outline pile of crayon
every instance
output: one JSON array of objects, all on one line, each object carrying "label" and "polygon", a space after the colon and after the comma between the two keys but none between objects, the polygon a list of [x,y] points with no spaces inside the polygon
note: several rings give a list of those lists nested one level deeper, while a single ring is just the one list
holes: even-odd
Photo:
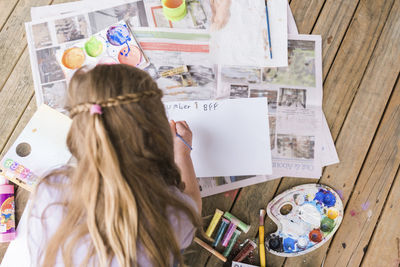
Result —
[{"label": "pile of crayon", "polygon": [[[232,251],[239,237],[242,232],[246,233],[250,230],[250,225],[248,225],[237,218],[229,212],[224,212],[218,209],[216,209],[213,217],[205,233],[208,238],[210,242],[205,242],[196,237],[194,241],[201,246],[218,258],[224,262],[226,262]],[[252,240],[248,240],[243,247],[241,251],[237,254],[233,260],[240,262],[250,254],[257,246]],[[221,246],[223,250],[222,254],[218,251]],[[214,235],[213,234],[218,225],[219,225],[218,229]]]}]

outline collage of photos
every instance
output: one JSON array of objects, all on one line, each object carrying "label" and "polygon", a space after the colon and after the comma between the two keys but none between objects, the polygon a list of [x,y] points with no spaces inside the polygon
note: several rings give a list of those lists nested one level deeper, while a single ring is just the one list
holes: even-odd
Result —
[{"label": "collage of photos", "polygon": [[315,41],[303,40],[292,40],[288,39],[288,61],[289,67],[268,68],[264,68],[262,72],[262,79],[263,83],[274,84],[282,84],[294,86],[299,86],[316,87],[315,47]]},{"label": "collage of photos", "polygon": [[28,26],[28,42],[30,51],[35,55],[36,64],[32,64],[33,73],[38,104],[44,103],[62,112],[66,112],[64,107],[65,103],[66,76],[57,60],[57,51],[66,46],[71,46],[75,43],[87,38],[92,35],[102,30],[110,25],[122,20],[127,20],[130,25],[143,27],[148,26],[148,22],[146,14],[145,5],[143,0],[137,0],[130,3],[122,4],[109,8],[76,15],[72,15],[62,18],[48,19],[47,21],[33,22]]},{"label": "collage of photos", "polygon": [[305,109],[306,107],[306,90],[304,89],[281,88],[280,88],[280,94],[278,105],[283,107],[292,108],[300,108]]},{"label": "collage of photos", "polygon": [[303,159],[307,160],[314,159],[315,145],[315,136],[297,136],[293,135],[277,134],[277,153],[279,157],[286,158],[292,158]]}]

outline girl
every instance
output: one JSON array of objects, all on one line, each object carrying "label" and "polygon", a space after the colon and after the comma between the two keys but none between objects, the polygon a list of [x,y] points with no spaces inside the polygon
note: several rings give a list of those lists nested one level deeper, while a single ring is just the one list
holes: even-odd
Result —
[{"label": "girl", "polygon": [[65,167],[50,174],[39,184],[28,224],[29,244],[34,263],[43,266],[162,266],[184,265],[180,251],[191,243],[195,230],[200,227],[201,199],[190,155],[190,149],[176,136],[177,132],[191,145],[192,135],[186,122],[168,122],[164,107],[161,101],[162,92],[147,73],[127,65],[99,65],[90,71],[78,70],[70,81],[68,96],[72,125],[66,142],[77,163],[71,167]]}]

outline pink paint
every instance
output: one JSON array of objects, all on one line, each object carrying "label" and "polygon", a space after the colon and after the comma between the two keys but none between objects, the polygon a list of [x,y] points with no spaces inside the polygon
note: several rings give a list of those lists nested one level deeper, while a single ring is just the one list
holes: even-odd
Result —
[{"label": "pink paint", "polygon": [[351,209],[350,214],[353,218],[355,215],[357,215],[356,211],[352,210]]}]

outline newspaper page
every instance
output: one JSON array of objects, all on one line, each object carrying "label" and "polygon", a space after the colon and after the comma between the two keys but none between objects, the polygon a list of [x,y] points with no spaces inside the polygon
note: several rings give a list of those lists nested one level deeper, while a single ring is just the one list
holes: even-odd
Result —
[{"label": "newspaper page", "polygon": [[217,98],[260,97],[267,97],[269,114],[268,118],[270,125],[270,134],[273,168],[273,175],[269,176],[210,177],[206,178],[198,178],[202,197],[208,196],[250,185],[263,182],[285,176],[296,177],[319,178],[322,170],[321,159],[323,146],[322,127],[323,123],[322,102],[322,74],[321,41],[320,36],[306,35],[289,35],[289,66],[284,68],[250,68],[221,66],[219,72]]},{"label": "newspaper page", "polygon": [[215,98],[215,91],[217,78],[216,67],[210,62],[209,51],[209,41],[210,37],[207,31],[193,30],[181,30],[178,32],[167,29],[141,28],[135,28],[135,34],[144,52],[149,59],[151,63],[149,67],[145,69],[156,81],[158,85],[164,92],[164,96],[163,101],[200,100],[209,100]]}]

